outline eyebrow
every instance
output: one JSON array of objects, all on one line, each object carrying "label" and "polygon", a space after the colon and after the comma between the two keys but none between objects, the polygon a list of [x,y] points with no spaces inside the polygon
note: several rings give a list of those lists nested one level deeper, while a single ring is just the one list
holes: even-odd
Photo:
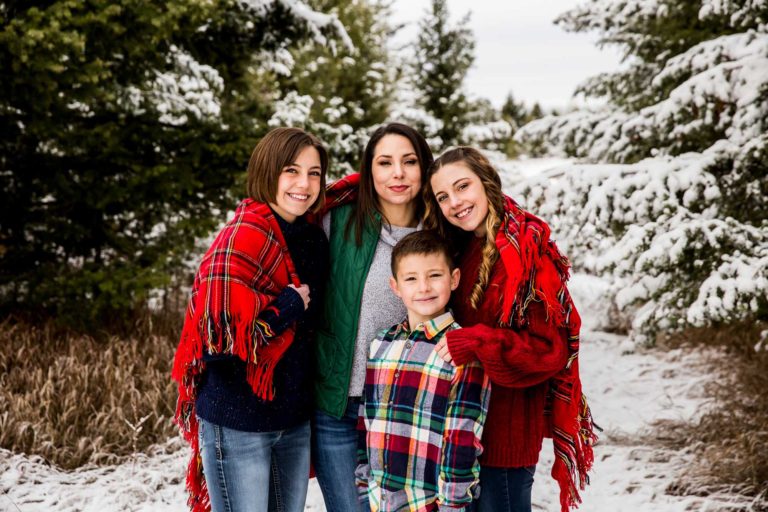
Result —
[{"label": "eyebrow", "polygon": [[[295,166],[296,167],[301,167],[298,163],[294,162],[292,163],[290,163],[284,166],[284,168]],[[320,166],[313,166],[308,169],[322,169],[322,167]]]},{"label": "eyebrow", "polygon": [[[425,271],[428,272],[430,272],[441,271],[445,269],[439,267],[435,267],[433,268],[429,268]],[[405,276],[418,274],[418,271],[410,271],[412,272],[407,272],[403,274]]]},{"label": "eyebrow", "polygon": [[[392,155],[384,154],[380,154],[382,155],[377,155],[376,158],[386,157],[388,158],[392,158]],[[417,157],[416,153],[415,152],[411,152],[404,155],[402,156],[405,157],[412,156]]]}]

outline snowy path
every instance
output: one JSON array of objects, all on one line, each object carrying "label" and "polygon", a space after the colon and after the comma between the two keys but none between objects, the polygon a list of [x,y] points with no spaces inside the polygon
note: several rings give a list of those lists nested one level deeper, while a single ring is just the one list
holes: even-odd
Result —
[{"label": "snowy path", "polygon": [[[664,419],[690,420],[704,404],[701,388],[708,377],[700,353],[680,351],[624,353],[631,347],[624,337],[597,331],[584,330],[582,343],[581,364],[584,386],[596,420],[605,430],[596,449],[596,462],[591,485],[584,494],[580,511],[682,512],[718,510],[723,502],[697,497],[678,497],[665,494],[665,490],[685,461],[685,454],[639,443],[640,433],[648,433],[651,422]],[[0,450],[0,511],[39,512],[185,511],[182,477],[188,452],[178,439],[156,450],[152,456],[138,455],[134,461],[120,465],[61,472],[46,465],[40,460]],[[552,461],[551,444],[545,443],[534,484],[534,510],[559,511],[556,486],[548,474]],[[585,327],[600,324],[599,292],[591,297],[582,297],[580,304],[592,304],[584,309]],[[324,511],[317,485],[312,481],[306,511]]]}]

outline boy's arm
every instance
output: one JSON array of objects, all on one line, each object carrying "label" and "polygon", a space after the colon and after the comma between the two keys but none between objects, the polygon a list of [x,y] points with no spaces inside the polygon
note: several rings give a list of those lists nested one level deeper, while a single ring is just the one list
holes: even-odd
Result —
[{"label": "boy's arm", "polygon": [[490,395],[490,381],[480,366],[474,362],[456,368],[452,379],[443,434],[443,445],[440,463],[440,471],[438,483],[438,503],[440,511],[457,511],[464,510],[471,504],[475,494],[480,470],[478,458],[482,452],[481,438]]}]

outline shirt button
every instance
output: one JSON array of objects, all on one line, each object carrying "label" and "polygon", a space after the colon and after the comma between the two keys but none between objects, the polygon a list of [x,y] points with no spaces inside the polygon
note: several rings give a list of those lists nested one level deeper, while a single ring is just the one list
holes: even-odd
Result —
[{"label": "shirt button", "polygon": [[410,349],[411,347],[411,343],[409,342],[405,344],[405,347],[406,349]]},{"label": "shirt button", "polygon": [[395,372],[394,374],[394,378],[396,379],[399,378],[399,372]]}]

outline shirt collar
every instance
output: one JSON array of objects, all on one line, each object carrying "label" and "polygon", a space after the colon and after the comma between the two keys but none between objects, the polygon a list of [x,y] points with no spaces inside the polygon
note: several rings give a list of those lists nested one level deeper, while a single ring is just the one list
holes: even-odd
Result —
[{"label": "shirt collar", "polygon": [[[446,312],[428,321],[416,326],[418,330],[423,330],[427,340],[431,340],[453,324],[454,320],[453,314],[449,309]],[[402,331],[411,332],[407,316],[401,323],[397,325],[396,330],[394,334],[396,335]]]}]

